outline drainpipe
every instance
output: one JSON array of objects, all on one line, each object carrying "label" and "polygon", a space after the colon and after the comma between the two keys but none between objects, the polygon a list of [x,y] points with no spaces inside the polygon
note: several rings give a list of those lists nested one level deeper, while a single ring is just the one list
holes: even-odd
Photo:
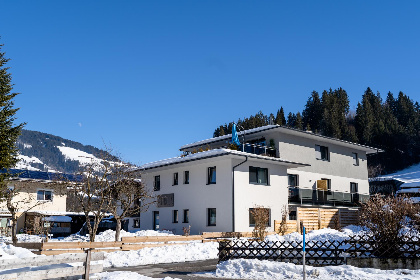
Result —
[{"label": "drainpipe", "polygon": [[235,180],[234,182],[235,174],[235,168],[241,165],[246,162],[247,162],[249,156],[245,155],[246,159],[242,162],[236,165],[232,168],[232,232],[235,232],[235,200],[234,196],[235,192]]}]

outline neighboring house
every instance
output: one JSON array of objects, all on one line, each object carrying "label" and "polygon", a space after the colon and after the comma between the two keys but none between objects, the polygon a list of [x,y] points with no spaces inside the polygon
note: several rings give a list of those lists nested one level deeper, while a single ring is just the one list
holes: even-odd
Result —
[{"label": "neighboring house", "polygon": [[380,176],[373,178],[369,179],[370,189],[370,194],[393,195],[402,195],[410,197],[417,203],[420,203],[420,163],[411,166],[405,169],[391,174]]},{"label": "neighboring house", "polygon": [[[17,215],[18,219],[17,224],[17,232],[24,230],[27,228],[33,228],[34,216],[41,216],[41,214],[46,217],[53,216],[52,212],[56,212],[65,213],[66,209],[66,196],[65,191],[59,192],[54,186],[54,176],[58,176],[56,174],[47,172],[22,170],[13,169],[8,172],[16,175],[7,182],[8,189],[16,191],[16,195],[13,196],[12,203],[17,209]],[[1,201],[0,206],[1,228],[4,233],[10,225],[9,219],[12,217],[6,205],[6,201]],[[64,223],[65,219],[67,223],[69,222],[68,218],[55,219]],[[54,220],[54,218],[48,218],[50,221]],[[57,222],[55,226],[61,225]]]},{"label": "neighboring house", "polygon": [[142,181],[158,195],[158,203],[147,212],[141,214],[140,225],[141,229],[163,229],[174,230],[177,234],[182,233],[183,227],[191,226],[191,234],[212,231],[252,231],[254,222],[250,210],[256,206],[267,208],[270,214],[269,231],[274,229],[274,220],[281,220],[284,207],[288,210],[288,219],[292,220],[296,219],[297,207],[355,207],[369,196],[369,190],[367,164],[367,154],[376,153],[377,149],[308,132],[275,125],[269,125],[238,133],[242,146],[235,150],[229,149],[230,145],[231,135],[217,137],[182,146],[180,150],[184,152],[183,156],[142,165]]}]

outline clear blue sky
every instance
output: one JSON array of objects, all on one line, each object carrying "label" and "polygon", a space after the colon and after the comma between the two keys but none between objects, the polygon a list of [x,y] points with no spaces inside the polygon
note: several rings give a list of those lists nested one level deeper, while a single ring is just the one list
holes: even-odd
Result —
[{"label": "clear blue sky", "polygon": [[210,137],[218,125],[254,114],[260,110],[265,114],[274,113],[282,106],[289,112],[302,111],[311,91],[342,87],[348,92],[353,110],[368,86],[384,95],[389,91],[395,94],[401,91],[420,102],[420,1],[414,1],[148,1],[1,1],[0,35],[13,77],[16,92],[21,92],[15,103],[20,109],[17,120],[27,123],[26,129],[46,132],[86,144],[102,147],[104,142],[120,152],[125,159],[137,164],[177,156],[181,145]]}]

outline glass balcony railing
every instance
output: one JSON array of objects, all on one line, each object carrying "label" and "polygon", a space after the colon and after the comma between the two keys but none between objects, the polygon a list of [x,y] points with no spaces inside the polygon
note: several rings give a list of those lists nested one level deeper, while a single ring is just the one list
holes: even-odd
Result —
[{"label": "glass balcony railing", "polygon": [[360,204],[366,202],[369,198],[369,194],[352,193],[348,192],[330,191],[322,190],[314,189],[316,190],[296,187],[289,187],[289,203],[294,204],[320,205],[337,206],[360,206]]},{"label": "glass balcony railing", "polygon": [[267,156],[272,157],[277,157],[276,149],[265,146],[252,144],[248,143],[245,143],[238,147],[239,152],[240,151],[254,154]]}]

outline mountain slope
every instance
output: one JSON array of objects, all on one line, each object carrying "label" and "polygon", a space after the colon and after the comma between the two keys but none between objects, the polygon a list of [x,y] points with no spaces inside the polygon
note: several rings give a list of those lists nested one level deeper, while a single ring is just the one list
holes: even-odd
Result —
[{"label": "mountain slope", "polygon": [[109,154],[102,150],[92,146],[86,145],[57,136],[41,132],[26,130],[22,130],[22,133],[17,142],[17,145],[19,149],[21,161],[18,163],[17,168],[23,169],[45,171],[55,171],[69,173],[73,173],[78,170],[80,164],[87,163],[92,160],[98,160],[105,157],[110,158]]}]

